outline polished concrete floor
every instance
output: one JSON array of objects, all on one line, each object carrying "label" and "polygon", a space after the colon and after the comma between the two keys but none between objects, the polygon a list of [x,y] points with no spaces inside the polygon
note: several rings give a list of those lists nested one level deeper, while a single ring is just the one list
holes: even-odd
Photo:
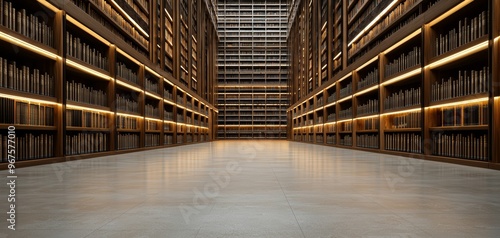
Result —
[{"label": "polished concrete floor", "polygon": [[[142,237],[376,237],[500,237],[500,171],[491,170],[364,152],[285,141],[263,141],[220,141],[63,163],[18,169],[16,209],[16,231],[7,230],[6,219],[1,219],[0,238],[7,237],[115,237],[119,238]],[[0,193],[2,213],[6,218],[8,190],[4,182]],[[1,171],[1,177],[6,177],[6,171]]]}]

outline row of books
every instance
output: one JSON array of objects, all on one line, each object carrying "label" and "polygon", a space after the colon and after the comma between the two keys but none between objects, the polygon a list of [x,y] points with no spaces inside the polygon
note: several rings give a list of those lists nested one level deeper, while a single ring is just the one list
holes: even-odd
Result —
[{"label": "row of books", "polygon": [[488,125],[489,118],[488,107],[487,101],[483,103],[467,105],[463,105],[452,107],[440,108],[438,113],[441,118],[442,119],[437,122],[441,122],[441,126],[459,126],[482,125]]},{"label": "row of books", "polygon": [[109,128],[109,118],[107,114],[99,112],[68,109],[66,111],[66,125],[72,127],[78,127],[99,128]]},{"label": "row of books", "polygon": [[127,5],[131,8],[130,11],[125,10],[128,8],[123,7],[125,11],[130,15],[136,14],[136,20],[138,16],[144,23],[149,24],[149,10],[143,10],[145,9],[149,9],[149,1],[145,2],[146,1],[141,1],[144,3],[139,3],[139,1],[135,0],[124,0],[120,1],[116,1],[121,5],[121,2],[127,3]]},{"label": "row of books", "polygon": [[0,87],[11,89],[19,91],[42,95],[49,96],[54,96],[54,76],[50,74],[45,70],[32,66],[22,65],[15,61],[11,61],[5,58],[0,57]]},{"label": "row of books", "polygon": [[146,90],[151,92],[158,93],[159,91],[159,85],[157,80],[153,79],[154,80],[146,79],[145,82],[145,88]]},{"label": "row of books", "polygon": [[340,90],[339,95],[340,93],[340,98],[341,98],[351,95],[353,91],[352,88],[352,81],[350,82],[342,88]]},{"label": "row of books", "polygon": [[338,117],[339,119],[343,119],[352,118],[353,114],[352,116],[353,110],[352,112],[352,107],[348,107],[350,108],[344,109],[339,111],[339,115]]},{"label": "row of books", "polygon": [[357,124],[356,129],[359,130],[375,130],[379,129],[379,118],[377,117],[373,117],[375,118],[370,118],[359,120],[356,121]]},{"label": "row of books", "polygon": [[326,143],[329,144],[336,144],[336,136],[334,135],[328,135],[326,139]]},{"label": "row of books", "polygon": [[138,102],[131,99],[126,95],[122,95],[118,94],[117,97],[116,102],[116,106],[117,110],[127,111],[129,112],[138,113],[139,111],[139,106]]},{"label": "row of books", "polygon": [[[90,16],[94,18],[104,26],[112,25],[116,24],[119,27],[124,31],[128,33],[128,36],[130,36],[143,47],[147,48],[149,44],[149,41],[146,36],[143,36],[140,30],[136,29],[129,20],[116,10],[105,0],[92,0],[90,1],[98,7],[100,12],[95,12],[91,7],[89,12],[87,12]],[[100,17],[102,13],[106,14],[110,18],[111,18],[114,23],[115,24],[111,24]],[[147,32],[148,32],[148,29],[141,29]],[[88,9],[83,9],[86,11]]]},{"label": "row of books", "polygon": [[458,70],[458,78],[451,77],[434,82],[431,87],[431,101],[436,101],[469,95],[479,94],[488,92],[489,86],[489,67],[485,66],[480,70]]},{"label": "row of books", "polygon": [[169,144],[173,144],[173,135],[169,134],[164,134],[164,142],[165,146],[167,144],[171,145]]},{"label": "row of books", "polygon": [[157,134],[146,133],[145,136],[145,145],[146,147],[159,146],[160,144],[160,136],[161,135]]},{"label": "row of books", "polygon": [[160,130],[159,122],[157,121],[150,120],[146,120],[146,130]]},{"label": "row of books", "polygon": [[100,132],[79,132],[75,134],[70,134],[66,135],[66,155],[75,155],[93,153],[99,152],[103,152],[108,150],[108,138],[109,134],[104,133]]},{"label": "row of books", "polygon": [[379,144],[378,135],[376,134],[364,134],[360,135],[357,135],[356,138],[356,145],[357,147],[370,148],[379,148]]},{"label": "row of books", "polygon": [[[381,20],[376,24],[363,36],[356,42],[352,44],[349,50],[349,55],[352,55],[367,44],[373,39],[377,37],[380,33],[386,30],[394,22],[400,19],[405,15],[418,4],[422,1],[420,0],[407,0],[402,2],[397,6],[388,14]],[[394,28],[393,32],[414,19],[418,14],[413,14],[410,16],[408,16],[406,21],[400,21],[400,25]],[[388,35],[385,37],[388,38]]]},{"label": "row of books", "polygon": [[342,132],[351,132],[353,129],[353,125],[351,121],[349,121],[345,122],[339,123],[339,131]]},{"label": "row of books", "polygon": [[330,125],[326,125],[326,127],[325,131],[328,133],[335,133],[336,131],[336,126],[337,128],[336,124],[328,124]]},{"label": "row of books", "polygon": [[378,68],[374,68],[374,69],[365,75],[361,78],[357,85],[357,90],[359,90],[369,86],[377,84],[379,81]]},{"label": "row of books", "polygon": [[119,129],[123,129],[138,130],[139,128],[139,123],[138,121],[139,119],[135,117],[131,117],[123,116],[118,115],[116,118],[116,128]]},{"label": "row of books", "polygon": [[327,99],[327,103],[331,103],[335,101],[337,98],[336,99],[336,94],[335,92],[331,94],[330,94]]},{"label": "row of books", "polygon": [[419,65],[420,65],[421,53],[421,47],[415,46],[412,50],[405,54],[401,54],[399,57],[392,60],[387,64],[385,66],[385,76],[387,77],[397,73],[414,66]]},{"label": "row of books", "polygon": [[422,136],[418,133],[385,133],[385,150],[398,151],[402,152],[417,153],[422,153]]},{"label": "row of books", "polygon": [[48,46],[53,47],[54,45],[54,32],[53,28],[49,24],[48,19],[44,19],[39,12],[32,14],[25,9],[17,9],[13,7],[11,1],[4,0],[0,0],[0,25],[4,26],[10,29],[35,41],[39,42]]},{"label": "row of books", "polygon": [[328,114],[327,118],[327,122],[331,122],[336,120],[336,113],[331,113],[329,114]]},{"label": "row of books", "polygon": [[164,110],[164,120],[173,121],[173,112],[168,111]]},{"label": "row of books", "polygon": [[54,135],[42,133],[43,134],[24,133],[22,134],[16,131],[15,138],[11,139],[15,142],[13,143],[9,143],[9,139],[7,135],[0,135],[0,153],[2,162],[8,162],[8,150],[12,150],[12,147],[9,148],[8,145],[15,146],[15,154],[10,154],[15,156],[16,161],[20,161],[27,160],[54,157]]},{"label": "row of books", "polygon": [[324,136],[322,135],[316,135],[316,143],[324,143]]},{"label": "row of books", "polygon": [[182,135],[177,135],[177,136],[176,140],[177,144],[182,144],[184,140],[184,136]]},{"label": "row of books", "polygon": [[109,71],[107,52],[99,50],[100,49],[95,48],[94,44],[88,43],[83,40],[79,37],[73,36],[74,35],[66,31],[66,51],[68,55],[78,59],[89,64],[107,71],[108,69]]},{"label": "row of books", "polygon": [[402,90],[397,91],[399,92],[393,92],[391,95],[387,96],[384,102],[384,109],[389,110],[387,109],[392,109],[403,108],[415,105],[417,105],[421,104],[421,88],[419,87],[417,88],[413,88]]},{"label": "row of books", "polygon": [[[371,1],[365,0],[359,0],[354,4],[356,5],[349,4],[349,6],[352,6],[352,9],[348,11],[347,18],[350,26],[349,29],[354,29],[358,28],[359,27],[364,27],[361,24],[365,23],[365,19],[372,18],[373,16],[372,12],[377,8],[380,3],[384,2],[384,0],[375,0]],[[353,33],[353,30],[349,31],[349,35]],[[350,21],[353,21],[356,16],[357,20],[353,22]],[[363,11],[362,14],[359,14],[360,11]],[[365,5],[370,4],[367,6]]]},{"label": "row of books", "polygon": [[173,99],[173,95],[171,91],[167,90],[164,90],[164,91],[163,95],[165,99],[169,99],[171,100]]},{"label": "row of books", "polygon": [[352,146],[353,144],[353,137],[350,135],[341,135],[339,141],[339,145],[348,146]]},{"label": "row of books", "polygon": [[488,14],[486,11],[482,11],[479,15],[471,19],[467,17],[462,20],[458,21],[458,27],[453,28],[445,34],[440,33],[436,38],[435,43],[435,52],[436,56],[442,54],[459,47],[472,41],[488,34],[488,27],[487,23],[488,19]]},{"label": "row of books", "polygon": [[146,103],[145,106],[145,114],[148,118],[149,117],[159,118],[161,116],[159,115],[160,113],[159,109],[156,105],[156,107],[150,104]]},{"label": "row of books", "polygon": [[140,138],[139,134],[135,133],[119,133],[118,136],[118,150],[130,149],[139,148]]},{"label": "row of books", "polygon": [[467,159],[484,161],[488,160],[488,141],[487,134],[463,133],[446,133],[440,132],[433,135],[433,148],[432,152],[434,155]]},{"label": "row of books", "polygon": [[85,85],[84,83],[76,82],[74,80],[66,82],[66,94],[67,100],[78,102],[91,104],[103,106],[108,106],[107,92],[99,89],[95,89],[94,87]]},{"label": "row of books", "polygon": [[371,99],[362,104],[357,106],[357,116],[361,116],[369,114],[378,113],[379,111],[379,100],[377,99]]},{"label": "row of books", "polygon": [[174,124],[172,123],[164,123],[163,125],[165,134],[167,132],[173,132],[174,130]]},{"label": "row of books", "polygon": [[138,84],[138,75],[137,70],[130,69],[125,63],[121,62],[117,62],[116,65],[116,75],[121,78],[136,84]]},{"label": "row of books", "polygon": [[0,124],[19,124],[23,125],[46,126],[54,126],[55,110],[53,106],[39,104],[34,104],[20,101],[16,101],[12,99],[6,98],[0,98],[0,111],[2,112],[0,116]]},{"label": "row of books", "polygon": [[401,114],[397,114],[392,116],[389,120],[390,123],[391,121],[391,125],[387,128],[395,129],[400,128],[421,128],[422,123],[421,112],[419,111],[417,112],[412,112]]}]

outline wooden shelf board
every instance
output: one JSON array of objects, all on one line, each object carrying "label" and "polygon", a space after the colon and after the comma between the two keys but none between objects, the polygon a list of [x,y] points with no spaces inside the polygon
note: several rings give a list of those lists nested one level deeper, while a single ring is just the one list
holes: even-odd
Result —
[{"label": "wooden shelf board", "polygon": [[[67,104],[72,105],[74,105],[80,107],[88,108],[89,111],[93,110],[91,109],[96,109],[106,111],[111,111],[110,107],[106,107],[104,106],[87,103],[79,102],[75,101],[67,100]],[[84,110],[82,109],[75,109],[78,110]],[[71,106],[69,106],[70,108],[71,110]]]},{"label": "wooden shelf board", "polygon": [[116,129],[117,132],[124,133],[139,133],[142,131],[139,129]]},{"label": "wooden shelf board", "polygon": [[53,131],[57,130],[56,126],[47,126],[33,125],[15,124],[0,124],[0,129],[8,129],[8,127],[13,126],[17,129],[15,130],[34,130],[49,131]]},{"label": "wooden shelf board", "polygon": [[374,129],[372,130],[356,130],[356,133],[379,133],[379,129]]},{"label": "wooden shelf board", "polygon": [[458,97],[443,100],[432,102],[431,102],[429,106],[437,106],[451,103],[455,103],[459,102],[472,100],[480,98],[484,98],[488,97],[488,93],[484,93],[480,94],[470,95]]},{"label": "wooden shelf board", "polygon": [[[436,56],[430,59],[429,64],[431,64],[450,56],[459,52],[465,50],[478,44],[482,42],[487,41],[489,36],[487,35],[486,35],[474,40],[454,49],[447,52],[438,56]],[[469,56],[465,56],[454,59],[452,60],[455,61],[463,59]]]},{"label": "wooden shelf board", "polygon": [[488,125],[476,125],[474,126],[452,126],[434,127],[430,127],[429,130],[434,131],[451,131],[474,130],[487,130],[489,129]]},{"label": "wooden shelf board", "polygon": [[[86,62],[77,58],[71,56],[67,54],[65,58],[74,62],[90,69],[98,72],[104,75],[109,76],[110,74],[109,72],[105,70],[90,64],[89,64]],[[80,68],[69,65],[67,66],[69,69],[73,69],[74,71],[78,71],[82,73],[88,73]],[[95,77],[97,76],[92,76]]]},{"label": "wooden shelf board", "polygon": [[390,133],[399,132],[420,132],[423,130],[420,128],[388,128],[390,129],[385,129],[382,131]]},{"label": "wooden shelf board", "polygon": [[395,113],[400,111],[402,112],[410,110],[417,109],[421,108],[421,106],[419,103],[418,105],[414,105],[406,107],[390,109],[383,110],[382,115],[385,113]]},{"label": "wooden shelf board", "polygon": [[[12,37],[17,38],[27,43],[35,46],[42,49],[55,55],[59,55],[56,49],[41,43],[14,31],[2,25],[0,25],[0,31]],[[30,51],[31,51],[31,49],[25,48],[25,50]]]},{"label": "wooden shelf board", "polygon": [[99,128],[83,127],[73,127],[67,126],[66,129],[68,131],[84,131],[101,132],[110,132],[110,129],[108,128]]},{"label": "wooden shelf board", "polygon": [[19,101],[23,101],[22,99],[16,99],[21,97],[26,99],[23,100],[25,101],[30,101],[30,99],[41,100],[50,102],[55,103],[57,103],[57,99],[54,97],[47,96],[29,93],[6,88],[0,88],[0,94],[2,94],[14,96],[17,97],[13,100]]}]

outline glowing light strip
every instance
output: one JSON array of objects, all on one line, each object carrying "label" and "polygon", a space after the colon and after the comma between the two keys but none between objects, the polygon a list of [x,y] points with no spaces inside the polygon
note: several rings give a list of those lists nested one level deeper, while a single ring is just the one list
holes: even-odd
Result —
[{"label": "glowing light strip", "polygon": [[368,92],[373,90],[378,89],[378,85],[375,85],[371,87],[363,90],[357,93],[355,93],[355,96],[357,96]]},{"label": "glowing light strip", "polygon": [[372,63],[378,59],[378,56],[375,56],[375,57],[371,59],[356,69],[356,71],[358,71],[362,69]]},{"label": "glowing light strip", "polygon": [[325,106],[324,107],[326,108],[334,105],[338,102],[336,101],[331,103],[330,103]]},{"label": "glowing light strip", "polygon": [[425,67],[427,68],[433,68],[438,67],[449,62],[478,52],[488,48],[488,40],[471,47],[461,51],[442,59],[430,64]]},{"label": "glowing light strip", "polygon": [[336,82],[335,82],[326,88],[325,89],[327,90],[331,88],[336,85]]},{"label": "glowing light strip", "polygon": [[117,85],[118,84],[126,87],[139,92],[144,92],[143,90],[137,87],[131,85],[119,80],[116,80]]},{"label": "glowing light strip", "polygon": [[350,46],[355,42],[363,35],[376,23],[390,10],[393,6],[399,2],[399,0],[393,0],[390,4],[373,19],[357,36],[347,45]]},{"label": "glowing light strip", "polygon": [[341,56],[342,52],[340,52],[332,59],[335,60]]},{"label": "glowing light strip", "polygon": [[351,95],[349,96],[348,96],[342,99],[337,101],[337,103],[342,103],[340,102],[346,101],[350,99],[352,99],[353,96]]},{"label": "glowing light strip", "polygon": [[345,122],[354,120],[351,118],[349,119],[345,119],[337,121],[337,123]]},{"label": "glowing light strip", "polygon": [[381,85],[385,85],[393,83],[410,77],[420,74],[422,72],[422,68],[417,68],[419,69],[416,69],[404,74],[389,80],[382,83]]},{"label": "glowing light strip", "polygon": [[420,34],[421,33],[421,29],[419,27],[419,29],[407,36],[383,52],[385,54],[386,54],[390,52],[396,48],[403,44],[414,37]]},{"label": "glowing light strip", "polygon": [[105,113],[112,114],[115,112],[103,110],[99,109],[97,109],[90,107],[84,107],[70,104],[66,104],[66,107],[72,109],[84,110],[89,111],[95,111]]},{"label": "glowing light strip", "polygon": [[56,12],[60,11],[60,10],[51,4],[44,0],[38,0],[39,4],[40,3],[54,12]]},{"label": "glowing light strip", "polygon": [[89,73],[100,78],[107,80],[112,80],[113,78],[100,72],[94,70],[76,62],[66,59],[66,64],[67,64],[75,68],[76,69],[84,71]]},{"label": "glowing light strip", "polygon": [[217,125],[220,127],[287,127],[287,125]]},{"label": "glowing light strip", "polygon": [[127,58],[135,63],[135,64],[140,65],[142,64],[134,58],[132,57],[122,50],[120,48],[116,47],[117,52],[121,54]]},{"label": "glowing light strip", "polygon": [[340,82],[345,79],[351,76],[352,76],[352,72],[349,73],[338,80],[335,82]]},{"label": "glowing light strip", "polygon": [[372,118],[377,117],[379,117],[379,114],[377,114],[375,115],[365,116],[354,118],[354,120],[360,120]]},{"label": "glowing light strip", "polygon": [[163,99],[164,102],[175,106],[177,104],[167,99]]},{"label": "glowing light strip", "polygon": [[[0,97],[12,99],[20,101],[29,102],[40,103],[54,105],[61,105],[60,103],[49,101],[38,99],[27,98],[18,96],[1,93],[0,92]],[[3,111],[2,113],[4,113]]]},{"label": "glowing light strip", "polygon": [[154,121],[163,122],[163,120],[155,118],[145,117],[146,120],[150,120]]},{"label": "glowing light strip", "polygon": [[66,19],[70,22],[75,25],[79,28],[83,30],[108,46],[112,45],[111,44],[110,42],[106,40],[98,34],[91,30],[69,15],[66,15]]},{"label": "glowing light strip", "polygon": [[407,113],[417,111],[421,111],[421,108],[416,108],[414,109],[410,109],[398,111],[384,113],[380,115],[382,116],[386,116],[389,115],[398,114]]},{"label": "glowing light strip", "polygon": [[327,20],[323,25],[321,29],[323,32],[324,29],[327,25]]},{"label": "glowing light strip", "polygon": [[320,107],[314,110],[314,112],[319,111],[324,109],[323,105],[322,107]]},{"label": "glowing light strip", "polygon": [[25,49],[33,52],[38,53],[55,60],[56,59],[60,59],[62,58],[53,53],[41,48],[26,42],[13,36],[11,36],[5,33],[0,31],[0,39],[2,39],[14,45],[20,46]]},{"label": "glowing light strip", "polygon": [[442,104],[426,107],[427,110],[427,108],[431,109],[434,108],[438,108],[452,106],[467,104],[469,104],[479,102],[483,102],[488,100],[488,97],[483,97],[483,98],[467,100],[465,101],[455,102]]},{"label": "glowing light strip", "polygon": [[144,117],[136,115],[129,114],[125,113],[117,112],[116,114],[120,116],[132,117],[136,118],[143,119]]},{"label": "glowing light strip", "polygon": [[158,78],[162,78],[163,77],[152,69],[147,66],[145,66],[145,69],[150,72],[150,73],[154,75]]},{"label": "glowing light strip", "polygon": [[161,100],[163,99],[158,96],[146,91],[145,94],[154,98],[159,99],[157,100]]},{"label": "glowing light strip", "polygon": [[163,120],[164,123],[170,123],[175,124],[175,122],[173,121],[167,120]]},{"label": "glowing light strip", "polygon": [[172,17],[171,16],[165,7],[164,10],[171,22],[172,21],[173,21]]},{"label": "glowing light strip", "polygon": [[474,2],[471,0],[464,0],[459,4],[454,7],[445,13],[440,15],[440,16],[432,21],[428,24],[426,25],[431,26],[432,26],[436,24],[442,20],[446,18],[450,15],[454,13],[472,2]]},{"label": "glowing light strip", "polygon": [[129,21],[131,21],[133,25],[139,29],[139,31],[147,37],[149,38],[149,34],[142,29],[126,12],[114,1],[116,0],[111,0],[111,2],[123,15],[127,17]]},{"label": "glowing light strip", "polygon": [[334,122],[329,122],[323,124],[325,125],[330,125],[338,123],[336,121]]},{"label": "glowing light strip", "polygon": [[173,83],[168,80],[169,79],[164,78],[164,81],[172,86],[175,86]]},{"label": "glowing light strip", "polygon": [[329,65],[326,64],[320,69],[323,70]]}]

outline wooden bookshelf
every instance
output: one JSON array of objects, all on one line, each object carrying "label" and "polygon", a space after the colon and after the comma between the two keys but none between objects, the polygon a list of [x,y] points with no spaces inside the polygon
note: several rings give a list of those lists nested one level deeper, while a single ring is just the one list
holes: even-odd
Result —
[{"label": "wooden bookshelf", "polygon": [[[324,142],[316,139],[313,143],[422,158],[432,160],[499,169],[500,150],[493,145],[498,144],[500,131],[496,122],[500,117],[499,71],[496,66],[500,57],[499,23],[500,7],[497,1],[486,0],[472,1],[428,1],[424,0],[388,1],[354,1],[332,1],[332,4],[320,5],[320,12],[331,11],[333,24],[327,24],[327,33],[332,35],[332,44],[328,45],[330,74],[327,81],[307,92],[303,93],[304,79],[309,74],[308,67],[301,67],[302,55],[310,55],[309,46],[302,41],[302,25],[310,24],[307,19],[302,19],[300,13],[309,8],[302,2],[290,31],[289,44],[292,50],[290,62],[296,62],[299,67],[290,73],[291,91],[301,93],[292,97],[292,105],[288,110],[292,123],[289,140],[311,142],[308,137],[309,133],[308,116],[304,112],[304,107],[315,112],[316,117],[323,117],[324,121],[313,126],[323,128]],[[308,102],[311,97],[318,99],[318,95],[325,97],[325,104],[308,108]],[[322,53],[312,51],[313,58],[322,59]],[[333,71],[334,65],[340,65],[339,71]],[[322,38],[318,35],[317,43],[321,46]],[[341,32],[340,38],[336,40],[337,32]]]},{"label": "wooden bookshelf", "polygon": [[[208,58],[206,54],[216,52],[217,39],[213,22],[206,4],[196,0],[196,6],[183,5],[188,7],[183,20],[189,28],[189,44],[183,45],[189,54],[192,64],[184,66],[193,81],[182,82],[175,65],[180,59],[178,40],[175,34],[182,6],[178,4],[169,5],[172,1],[132,0],[93,0],[89,1],[73,0],[65,2],[48,0],[32,1],[31,5],[17,1],[1,0],[0,4],[1,12],[10,13],[1,18],[0,25],[0,105],[3,115],[0,119],[1,136],[0,153],[2,158],[6,157],[5,144],[8,126],[15,126],[19,152],[17,158],[16,167],[57,162],[176,145],[213,140],[213,117],[217,115],[217,110],[214,106],[214,89],[217,85],[215,61]],[[212,50],[199,52],[200,42]],[[0,169],[7,168],[6,159],[1,160]],[[195,70],[203,66],[209,70],[205,71]],[[159,51],[152,50],[156,45],[160,46]],[[179,94],[182,101],[175,100]],[[159,26],[158,30],[152,26]]]}]

